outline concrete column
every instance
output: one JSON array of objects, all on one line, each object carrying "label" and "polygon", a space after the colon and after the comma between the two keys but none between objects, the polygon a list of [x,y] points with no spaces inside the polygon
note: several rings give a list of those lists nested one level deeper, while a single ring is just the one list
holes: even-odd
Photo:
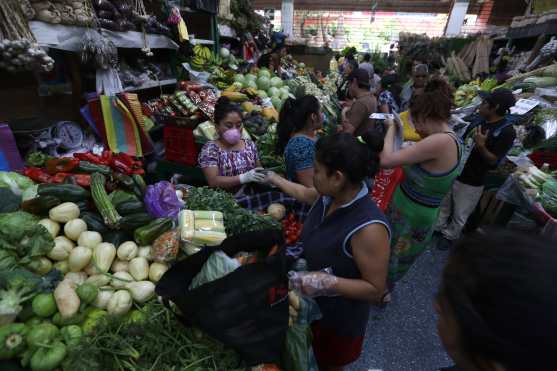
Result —
[{"label": "concrete column", "polygon": [[289,36],[293,36],[294,9],[294,0],[282,0],[281,15],[281,26],[284,33]]},{"label": "concrete column", "polygon": [[460,34],[463,23],[468,10],[469,4],[469,0],[455,0],[449,16],[445,33],[445,36],[455,36]]}]

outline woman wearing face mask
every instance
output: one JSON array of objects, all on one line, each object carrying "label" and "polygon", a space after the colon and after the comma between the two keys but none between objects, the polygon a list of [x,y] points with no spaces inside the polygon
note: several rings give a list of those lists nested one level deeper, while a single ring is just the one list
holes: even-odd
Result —
[{"label": "woman wearing face mask", "polygon": [[443,80],[432,80],[425,88],[423,93],[412,99],[410,114],[416,130],[423,139],[415,144],[400,150],[395,151],[395,139],[397,127],[392,120],[385,121],[388,128],[385,138],[384,148],[381,154],[381,166],[385,168],[403,167],[405,179],[396,189],[386,214],[393,226],[393,233],[391,243],[391,256],[389,276],[390,282],[394,283],[406,273],[418,256],[430,246],[434,223],[437,219],[441,202],[450,189],[455,178],[459,175],[461,154],[460,140],[448,125],[452,103],[452,88]]},{"label": "woman wearing face mask", "polygon": [[313,180],[314,188],[309,188],[289,181],[273,173],[268,175],[267,180],[298,200],[313,206],[305,222],[300,240],[308,266],[307,272],[292,274],[290,283],[292,287],[306,295],[315,297],[323,315],[322,319],[313,325],[313,348],[321,371],[336,371],[355,361],[360,354],[369,316],[371,303],[380,303],[385,291],[389,256],[389,242],[390,228],[385,217],[368,195],[369,191],[363,180],[379,168],[378,152],[382,147],[382,138],[370,132],[357,139],[347,132],[320,138],[316,144]]},{"label": "woman wearing face mask", "polygon": [[315,143],[317,139],[316,131],[322,128],[323,124],[323,116],[319,102],[315,96],[307,95],[299,99],[290,99],[286,100],[281,110],[279,123],[277,127],[277,136],[276,151],[277,155],[284,155],[286,163],[287,178],[291,181],[302,184],[308,187],[313,187],[313,164],[315,152]]},{"label": "woman wearing face mask", "polygon": [[260,165],[259,155],[255,143],[249,140],[242,139],[242,113],[239,106],[230,102],[228,98],[222,97],[216,102],[214,118],[218,139],[205,144],[199,156],[199,163],[210,187],[221,188],[233,191],[238,189],[241,185],[253,182],[261,182],[265,177],[263,173],[258,172]]},{"label": "woman wearing face mask", "polygon": [[517,233],[506,230],[495,230],[467,237],[458,243],[444,270],[435,306],[439,315],[437,327],[442,343],[457,366],[446,370],[471,371],[541,371],[555,370],[555,355],[557,351],[555,336],[557,329],[557,297],[554,293],[554,283],[557,276],[557,257],[556,242],[536,235]]}]

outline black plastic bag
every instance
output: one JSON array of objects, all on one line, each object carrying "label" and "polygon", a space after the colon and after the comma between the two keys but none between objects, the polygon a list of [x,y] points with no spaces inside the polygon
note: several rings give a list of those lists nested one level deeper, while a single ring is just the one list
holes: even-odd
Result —
[{"label": "black plastic bag", "polygon": [[187,326],[196,326],[212,337],[237,351],[245,363],[250,366],[268,363],[280,364],[285,345],[286,335],[288,328],[288,280],[287,275],[293,260],[282,253],[271,256],[262,261],[242,266],[225,277],[205,284],[193,290],[188,289],[192,280],[196,276],[212,253],[221,250],[231,257],[242,251],[250,252],[265,251],[278,244],[282,246],[283,240],[281,232],[273,229],[242,234],[227,238],[219,247],[206,247],[198,253],[178,263],[165,273],[157,285],[156,293],[166,301],[172,301],[181,311],[180,320]]}]

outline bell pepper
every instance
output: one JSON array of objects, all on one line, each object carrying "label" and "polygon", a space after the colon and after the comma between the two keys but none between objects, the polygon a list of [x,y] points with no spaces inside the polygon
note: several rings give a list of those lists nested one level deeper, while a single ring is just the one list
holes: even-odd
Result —
[{"label": "bell pepper", "polygon": [[74,158],[64,157],[62,158],[52,159],[45,161],[47,172],[51,175],[61,172],[70,172],[76,168],[79,164],[80,159]]},{"label": "bell pepper", "polygon": [[31,179],[35,182],[40,183],[51,183],[51,176],[44,171],[43,169],[35,167],[28,167],[24,169],[23,174]]},{"label": "bell pepper", "polygon": [[79,185],[83,187],[89,187],[91,182],[91,178],[89,174],[74,174],[61,172],[56,174],[51,178],[51,183],[53,183],[60,184],[65,182],[68,177],[72,177],[77,185]]},{"label": "bell pepper", "polygon": [[110,165],[112,162],[113,158],[113,154],[111,151],[107,150],[104,150],[101,157],[101,164],[106,165]]},{"label": "bell pepper", "polygon": [[97,156],[90,152],[86,152],[88,153],[76,153],[74,154],[74,158],[76,158],[82,161],[85,161],[90,162],[96,164],[102,164],[103,160],[101,157]]},{"label": "bell pepper", "polygon": [[0,360],[3,360],[13,358],[20,354],[24,351],[26,347],[25,336],[27,332],[27,326],[22,323],[13,323],[0,327]]},{"label": "bell pepper", "polygon": [[33,371],[50,371],[56,369],[62,362],[66,356],[67,352],[66,346],[60,341],[56,341],[51,345],[47,347],[41,347],[35,352],[31,358],[30,366]]}]

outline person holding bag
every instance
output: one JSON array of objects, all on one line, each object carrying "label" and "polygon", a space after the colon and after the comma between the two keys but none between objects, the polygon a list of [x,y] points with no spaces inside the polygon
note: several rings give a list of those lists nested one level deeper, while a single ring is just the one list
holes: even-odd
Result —
[{"label": "person holding bag", "polygon": [[313,182],[315,188],[309,188],[289,181],[271,172],[266,180],[297,200],[314,205],[305,221],[300,240],[308,267],[308,272],[291,273],[290,282],[292,287],[303,295],[315,297],[323,315],[322,319],[313,325],[313,348],[320,369],[326,371],[336,371],[355,361],[360,355],[372,303],[380,303],[386,288],[389,254],[390,227],[385,217],[370,197],[364,179],[379,169],[379,152],[382,147],[382,138],[372,133],[358,139],[345,132],[319,139],[316,145]]}]

